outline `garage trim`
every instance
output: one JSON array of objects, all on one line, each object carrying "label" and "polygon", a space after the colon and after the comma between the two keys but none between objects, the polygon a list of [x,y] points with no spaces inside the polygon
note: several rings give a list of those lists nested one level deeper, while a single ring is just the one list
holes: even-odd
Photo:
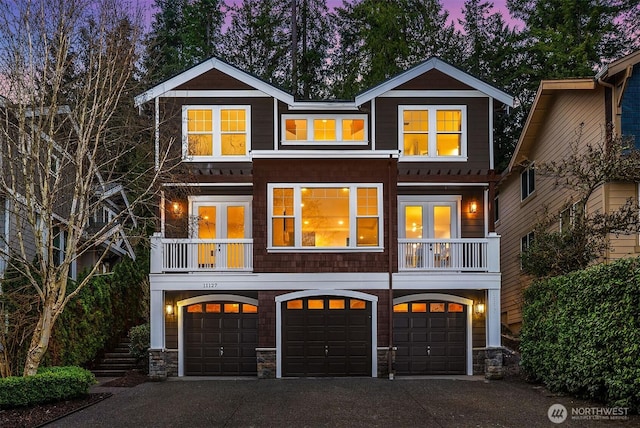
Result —
[{"label": "garage trim", "polygon": [[397,304],[423,300],[444,301],[458,303],[467,306],[467,324],[466,345],[467,349],[466,354],[466,369],[467,375],[473,375],[472,346],[472,326],[473,300],[457,296],[440,293],[423,293],[404,296],[393,299],[393,307]]},{"label": "garage trim", "polygon": [[377,307],[378,297],[373,295],[363,293],[349,290],[307,290],[296,292],[280,295],[275,298],[276,306],[276,378],[282,378],[282,303],[291,300],[308,297],[319,296],[333,296],[348,297],[367,301],[371,302],[371,318],[371,350],[372,354],[371,363],[371,377],[377,377]]},{"label": "garage trim", "polygon": [[183,307],[193,304],[211,301],[230,301],[249,304],[259,306],[257,301],[259,300],[243,296],[223,294],[210,294],[206,295],[202,295],[175,302],[178,310],[178,377],[184,377],[184,332]]}]

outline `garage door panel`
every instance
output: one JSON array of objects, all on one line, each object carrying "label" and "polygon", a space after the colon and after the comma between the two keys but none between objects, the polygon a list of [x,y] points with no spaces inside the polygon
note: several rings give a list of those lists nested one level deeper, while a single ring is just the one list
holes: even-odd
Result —
[{"label": "garage door panel", "polygon": [[[394,344],[397,348],[395,364],[396,372],[400,375],[454,374],[466,374],[466,360],[467,354],[466,309],[461,313],[446,313],[447,304],[442,302],[422,301],[416,301],[399,308],[407,312],[394,312],[393,316],[394,332]],[[430,312],[442,309],[445,312]],[[415,306],[417,312],[412,312]],[[427,311],[423,311],[426,305]]]}]

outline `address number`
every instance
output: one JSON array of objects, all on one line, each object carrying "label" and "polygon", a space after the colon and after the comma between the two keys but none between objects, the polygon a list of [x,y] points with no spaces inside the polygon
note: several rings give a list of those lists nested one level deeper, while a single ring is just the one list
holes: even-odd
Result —
[{"label": "address number", "polygon": [[203,284],[203,288],[215,288],[219,285],[218,284],[217,282],[206,282],[204,283]]}]

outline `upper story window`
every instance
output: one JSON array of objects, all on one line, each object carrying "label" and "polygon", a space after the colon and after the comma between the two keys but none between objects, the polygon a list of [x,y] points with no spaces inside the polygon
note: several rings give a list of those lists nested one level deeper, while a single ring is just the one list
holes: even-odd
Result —
[{"label": "upper story window", "polygon": [[521,200],[524,200],[532,194],[535,190],[535,163],[530,163],[521,174]]},{"label": "upper story window", "polygon": [[465,161],[467,154],[467,129],[466,106],[399,106],[399,149],[406,160],[430,160]]},{"label": "upper story window", "polygon": [[313,249],[361,249],[365,248],[382,249],[382,184],[350,184],[346,185],[332,184],[270,184],[268,192],[269,198],[269,249],[286,248]]},{"label": "upper story window", "polygon": [[183,111],[183,157],[188,158],[219,158],[231,160],[231,158],[248,158],[250,147],[250,106],[184,106]]},{"label": "upper story window", "polygon": [[365,115],[350,115],[332,116],[310,115],[282,115],[282,127],[283,133],[282,140],[283,144],[356,144],[366,144],[368,139],[367,130],[367,123]]}]

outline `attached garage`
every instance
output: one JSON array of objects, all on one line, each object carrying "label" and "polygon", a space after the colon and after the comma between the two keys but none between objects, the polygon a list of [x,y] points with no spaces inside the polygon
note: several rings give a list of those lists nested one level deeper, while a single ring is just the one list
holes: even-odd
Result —
[{"label": "attached garage", "polygon": [[230,301],[208,301],[185,305],[182,310],[184,337],[184,375],[213,376],[255,376],[257,372],[256,359],[256,349],[258,342],[258,307],[254,304]]},{"label": "attached garage", "polygon": [[468,306],[462,303],[447,301],[419,300],[398,303],[394,303],[393,316],[393,341],[396,348],[395,369],[397,375],[441,375],[468,374],[468,368]]},{"label": "attached garage", "polygon": [[294,299],[281,302],[282,327],[282,376],[307,377],[338,376],[372,376],[372,302],[348,296],[312,296]]}]

